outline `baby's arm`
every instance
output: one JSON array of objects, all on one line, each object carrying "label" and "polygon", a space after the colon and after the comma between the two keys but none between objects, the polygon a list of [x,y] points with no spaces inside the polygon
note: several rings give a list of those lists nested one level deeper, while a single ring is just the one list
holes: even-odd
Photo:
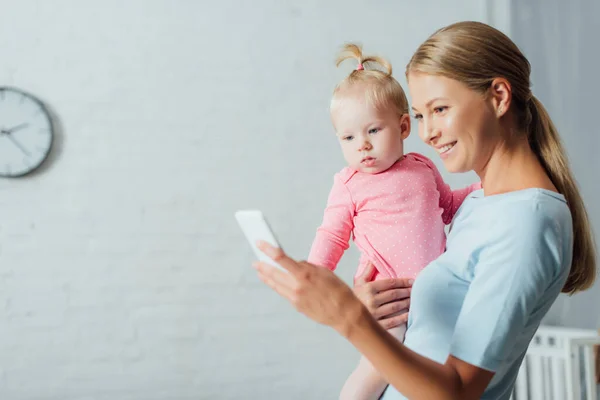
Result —
[{"label": "baby's arm", "polygon": [[363,355],[360,360],[358,365],[347,379],[340,393],[339,400],[376,400],[380,398],[386,388],[388,383]]},{"label": "baby's arm", "polygon": [[348,189],[337,175],[334,179],[334,183],[330,192],[324,213],[322,223],[317,230],[316,236],[313,242],[307,261],[313,264],[327,267],[332,270],[335,269],[344,252],[349,246],[349,241],[354,227],[353,222],[354,212],[355,208]]},{"label": "baby's arm", "polygon": [[451,223],[454,216],[467,196],[473,191],[481,189],[481,182],[474,183],[464,188],[455,190],[451,190],[450,186],[443,181],[442,182],[443,187],[438,186],[438,190],[440,191],[440,205],[444,211],[442,215],[444,223],[447,224]]},{"label": "baby's arm", "polygon": [[[349,377],[345,383],[340,394],[339,400],[375,400],[379,399],[388,385],[388,383],[372,365],[366,357],[362,356],[358,365]],[[406,324],[401,326],[389,329],[388,332],[402,343],[406,330]]]},{"label": "baby's arm", "polygon": [[443,210],[442,217],[444,223],[447,224],[451,223],[452,219],[467,196],[473,191],[481,189],[481,181],[460,189],[452,190],[448,184],[443,179],[439,171],[433,162],[430,161],[429,163],[435,178],[437,187],[440,194],[440,206]]}]

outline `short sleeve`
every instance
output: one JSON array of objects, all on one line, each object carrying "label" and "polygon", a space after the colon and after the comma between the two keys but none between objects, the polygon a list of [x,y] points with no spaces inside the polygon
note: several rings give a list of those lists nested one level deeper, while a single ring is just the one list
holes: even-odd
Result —
[{"label": "short sleeve", "polygon": [[491,233],[488,241],[472,259],[471,269],[467,276],[471,281],[455,327],[450,349],[450,354],[464,361],[490,371],[495,371],[518,340],[520,335],[533,320],[539,321],[542,317],[537,312],[547,309],[556,298],[564,281],[564,256],[561,251],[563,247],[561,241],[564,236],[559,225],[534,207],[523,207],[510,211],[497,220],[501,226],[489,227]]}]

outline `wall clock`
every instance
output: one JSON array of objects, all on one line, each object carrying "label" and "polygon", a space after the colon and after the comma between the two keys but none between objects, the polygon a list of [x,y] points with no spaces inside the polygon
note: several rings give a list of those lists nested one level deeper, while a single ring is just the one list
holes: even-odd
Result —
[{"label": "wall clock", "polygon": [[54,131],[51,117],[49,112],[42,102],[32,95],[16,88],[8,87],[0,87],[0,177],[22,177],[39,168],[48,157],[54,140]]}]

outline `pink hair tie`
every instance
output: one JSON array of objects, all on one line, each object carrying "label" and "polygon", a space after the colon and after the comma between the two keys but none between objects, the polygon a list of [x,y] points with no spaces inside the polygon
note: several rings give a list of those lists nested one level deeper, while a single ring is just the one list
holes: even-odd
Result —
[{"label": "pink hair tie", "polygon": [[357,70],[364,70],[364,67],[362,63],[359,63],[356,69]]}]

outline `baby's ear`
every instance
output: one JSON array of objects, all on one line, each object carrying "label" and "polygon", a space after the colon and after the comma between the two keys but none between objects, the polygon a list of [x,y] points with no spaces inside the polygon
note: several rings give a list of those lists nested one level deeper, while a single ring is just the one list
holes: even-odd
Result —
[{"label": "baby's ear", "polygon": [[400,117],[400,123],[401,133],[402,139],[406,139],[410,134],[411,128],[411,123],[409,114],[405,114]]}]

